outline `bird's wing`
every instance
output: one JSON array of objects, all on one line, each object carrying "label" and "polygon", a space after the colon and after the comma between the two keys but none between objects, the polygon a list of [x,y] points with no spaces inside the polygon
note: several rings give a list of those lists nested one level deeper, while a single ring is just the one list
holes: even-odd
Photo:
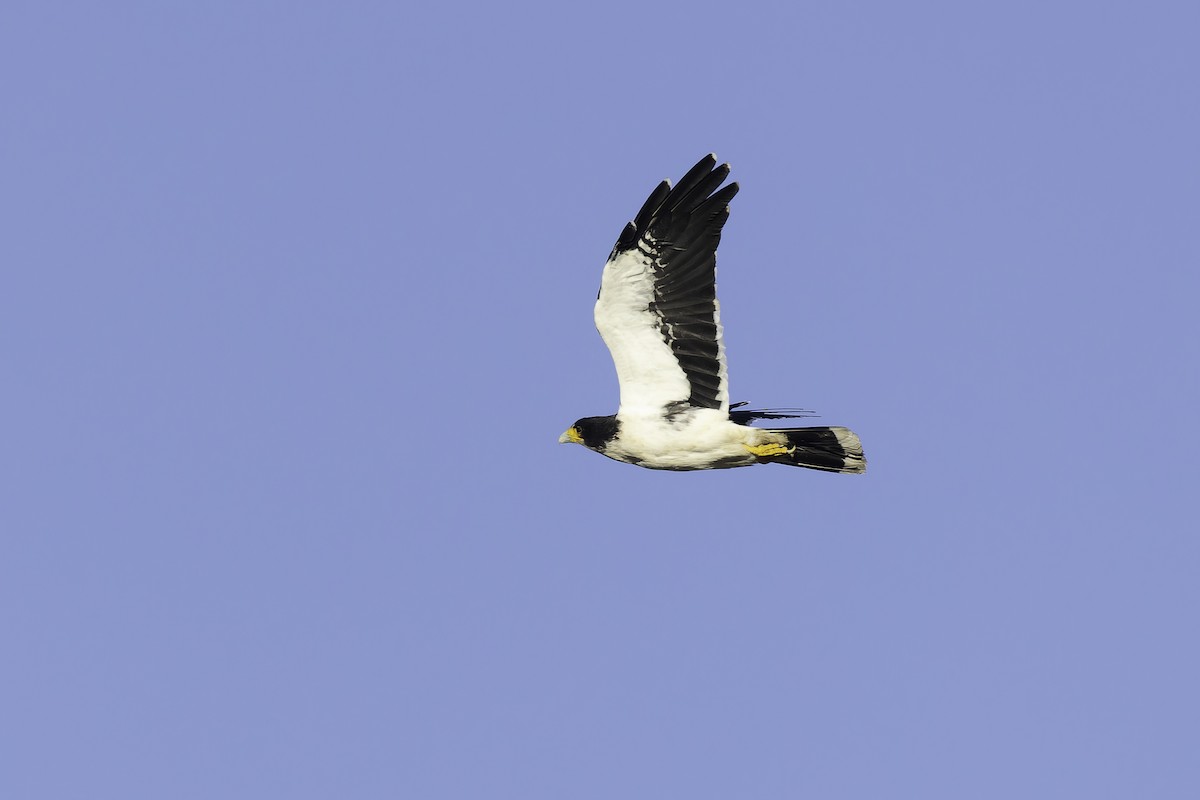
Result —
[{"label": "bird's wing", "polygon": [[691,407],[728,410],[727,370],[715,285],[716,252],[729,211],[728,204],[738,191],[736,182],[721,187],[731,171],[727,164],[718,166],[712,154],[699,161],[673,189],[668,180],[660,183],[621,234],[605,266],[595,310],[595,323],[613,358],[620,386],[621,412],[673,414]]},{"label": "bird's wing", "polygon": [[791,408],[750,410],[743,407],[749,404],[745,402],[730,404],[729,416],[730,420],[740,425],[748,425],[757,420],[765,420],[807,418],[817,416],[813,412],[803,409]]}]

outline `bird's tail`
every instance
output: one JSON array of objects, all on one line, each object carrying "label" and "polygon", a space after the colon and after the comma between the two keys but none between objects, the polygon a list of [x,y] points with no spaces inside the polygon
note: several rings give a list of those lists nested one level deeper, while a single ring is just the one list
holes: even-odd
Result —
[{"label": "bird's tail", "polygon": [[764,457],[764,461],[833,472],[856,474],[865,472],[866,462],[859,437],[849,429],[842,427],[807,427],[790,429],[769,429],[771,433],[781,434],[787,437],[787,446],[776,446],[774,451]]}]

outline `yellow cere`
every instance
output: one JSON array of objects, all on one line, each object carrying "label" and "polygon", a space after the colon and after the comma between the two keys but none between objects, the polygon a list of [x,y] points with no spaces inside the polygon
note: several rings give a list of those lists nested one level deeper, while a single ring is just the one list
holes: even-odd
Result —
[{"label": "yellow cere", "polygon": [[571,443],[583,443],[582,437],[576,427],[572,426],[564,434]]},{"label": "yellow cere", "polygon": [[748,451],[756,456],[761,457],[778,456],[787,455],[793,452],[794,448],[782,444],[774,443],[768,443],[760,445],[743,445]]}]

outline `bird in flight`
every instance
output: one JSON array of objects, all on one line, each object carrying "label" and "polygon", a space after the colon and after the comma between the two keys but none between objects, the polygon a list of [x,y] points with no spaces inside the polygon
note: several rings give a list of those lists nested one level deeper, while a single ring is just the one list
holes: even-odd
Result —
[{"label": "bird in flight", "polygon": [[603,270],[593,318],[614,360],[620,389],[620,404],[616,415],[579,418],[558,440],[562,443],[577,443],[617,461],[660,470],[705,470],[775,463],[833,472],[862,473],[867,467],[858,435],[843,427],[758,428],[750,422],[806,416],[784,411],[750,411],[729,403],[726,357],[715,287],[716,252],[738,183],[723,185],[731,172],[728,163],[718,166],[712,153],[699,162],[673,187],[665,180],[659,184],[620,235]]}]

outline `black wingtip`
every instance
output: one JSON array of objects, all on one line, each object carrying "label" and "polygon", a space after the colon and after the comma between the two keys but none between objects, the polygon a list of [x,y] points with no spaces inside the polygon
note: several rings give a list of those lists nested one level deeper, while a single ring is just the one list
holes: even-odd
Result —
[{"label": "black wingtip", "polygon": [[732,168],[729,162],[718,163],[717,157],[715,153],[710,152],[696,164],[696,168],[702,164],[706,164],[709,170],[720,170],[726,175],[730,174]]},{"label": "black wingtip", "polygon": [[[718,165],[715,153],[710,153],[703,157],[674,185],[667,179],[658,183],[638,212],[630,225],[625,225],[609,257],[634,247],[639,237],[645,235],[655,221],[666,222],[679,213],[686,219],[700,211],[698,219],[708,221],[724,210],[724,217],[728,217],[728,204],[741,188],[736,182],[723,186],[732,169],[728,163]],[[719,240],[720,225],[716,225],[716,233]]]}]

